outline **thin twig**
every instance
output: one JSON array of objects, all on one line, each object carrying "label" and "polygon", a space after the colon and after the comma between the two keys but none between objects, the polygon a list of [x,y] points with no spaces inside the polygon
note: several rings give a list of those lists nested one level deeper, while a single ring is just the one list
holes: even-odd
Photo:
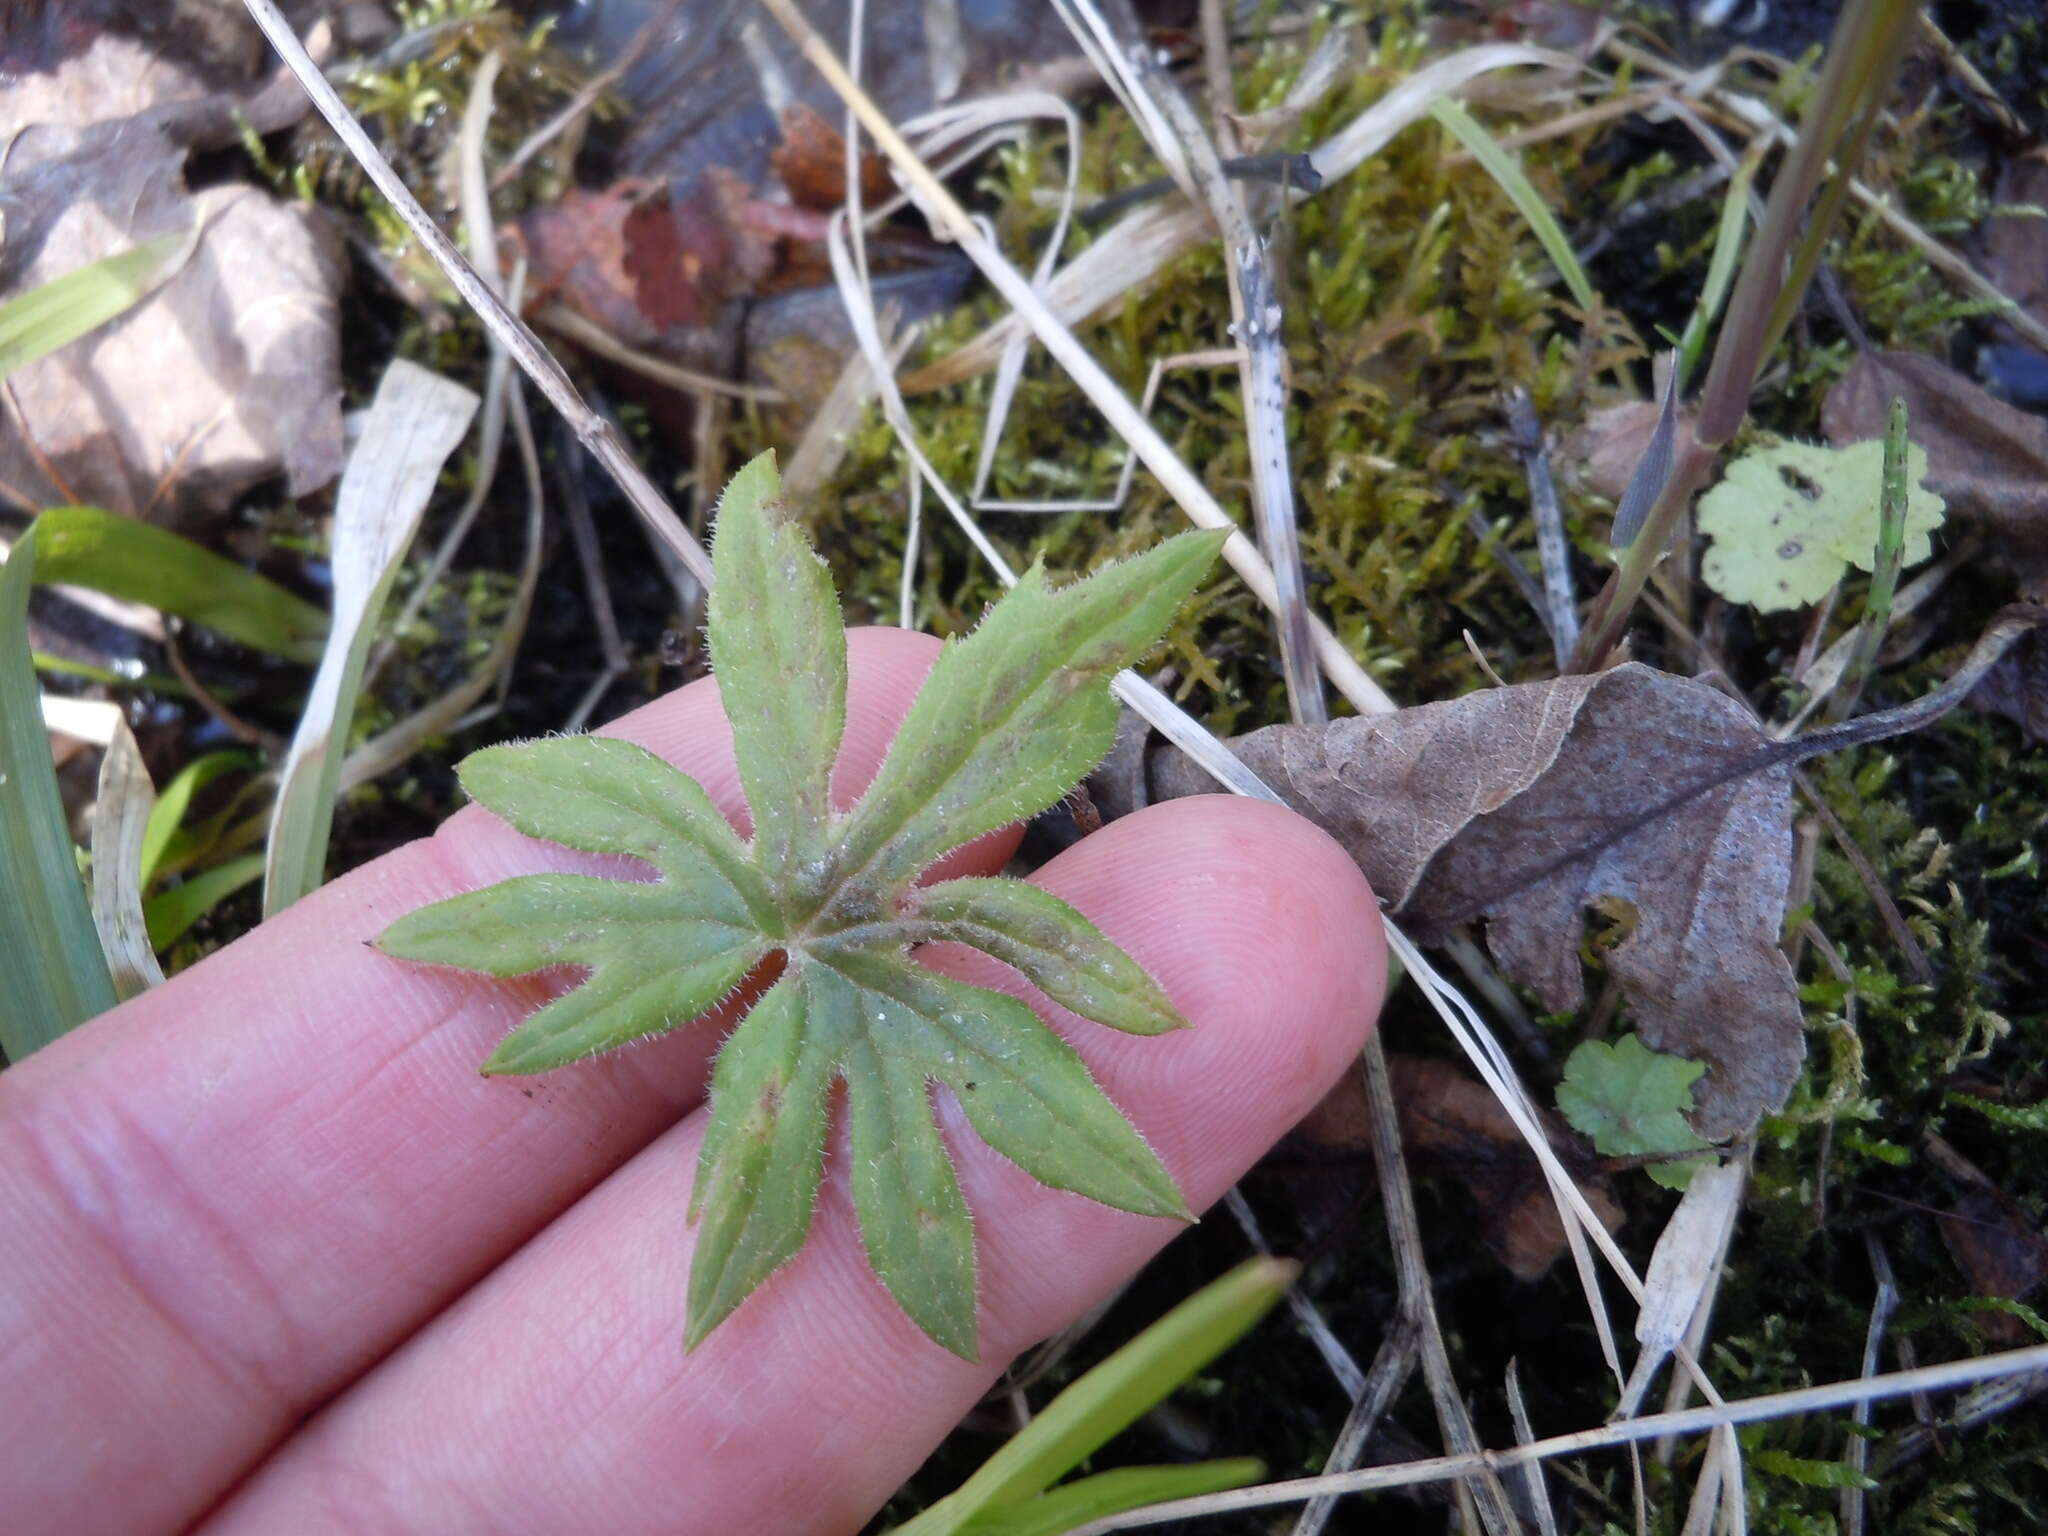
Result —
[{"label": "thin twig", "polygon": [[557,301],[541,308],[537,317],[544,326],[572,340],[590,352],[653,381],[687,394],[713,394],[755,403],[782,403],[788,398],[782,390],[773,387],[740,383],[678,364],[620,341],[613,333]]},{"label": "thin twig", "polygon": [[183,652],[177,624],[166,624],[162,640],[166,657],[174,674],[190,695],[214,721],[243,743],[259,747],[272,756],[281,755],[286,744],[280,735],[247,721],[227,706],[193,673]]}]

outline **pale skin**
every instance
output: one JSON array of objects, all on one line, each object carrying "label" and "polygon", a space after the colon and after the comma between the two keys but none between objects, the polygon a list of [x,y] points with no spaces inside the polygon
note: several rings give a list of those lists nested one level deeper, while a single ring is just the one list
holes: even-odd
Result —
[{"label": "pale skin", "polygon": [[[0,1075],[0,1497],[10,1531],[63,1533],[857,1531],[1021,1350],[1081,1314],[1182,1229],[1046,1189],[975,1141],[943,1099],[940,1118],[979,1228],[981,1362],[968,1364],[918,1334],[865,1266],[836,1146],[807,1247],[702,1345],[686,1355],[680,1340],[692,1235],[684,1220],[717,1021],[538,1078],[482,1079],[476,1065],[516,1022],[573,976],[502,982],[391,961],[367,944],[390,920],[426,902],[531,869],[588,867],[469,808],[424,839],[340,879],[241,941]],[[993,961],[956,949],[926,957],[939,969],[1031,1000],[1073,1044],[1203,1211],[1344,1072],[1373,1021],[1385,976],[1375,901],[1352,863],[1317,829],[1277,807],[1206,796],[1142,812],[1094,833],[1033,877],[1077,906],[1158,977],[1195,1029],[1135,1039],[1066,1016]],[[854,631],[848,726],[834,790],[847,803],[868,780],[938,648],[923,635]],[[698,778],[744,829],[728,730],[710,682],[690,685],[607,728],[646,744]],[[996,871],[1016,841],[1010,831],[951,856],[944,872]]]}]

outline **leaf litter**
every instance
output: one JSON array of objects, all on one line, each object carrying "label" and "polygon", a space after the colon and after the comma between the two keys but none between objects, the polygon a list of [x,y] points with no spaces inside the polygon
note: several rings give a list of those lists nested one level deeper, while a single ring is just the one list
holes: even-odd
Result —
[{"label": "leaf litter", "polygon": [[[303,114],[303,99],[290,79],[250,96],[206,93],[196,77],[134,43],[106,32],[54,71],[11,80],[0,94],[0,121],[24,124],[6,140],[0,175],[7,244],[0,258],[0,299],[156,236],[196,234],[197,245],[182,267],[118,322],[18,371],[8,381],[17,406],[0,417],[0,479],[39,506],[81,502],[168,521],[224,510],[252,486],[283,471],[292,494],[314,492],[339,474],[343,454],[338,296],[343,272],[331,225],[309,206],[283,203],[248,185],[224,184],[190,192],[183,171],[188,152],[234,143],[239,122],[267,132]],[[109,100],[132,106],[130,115],[104,116]]]},{"label": "leaf litter", "polygon": [[[1705,1065],[1688,1122],[1709,1143],[1742,1137],[1787,1100],[1804,1058],[1804,1027],[1795,977],[1780,945],[1791,870],[1792,769],[1800,760],[1926,725],[1967,696],[1997,661],[2048,614],[2015,604],[1992,625],[1948,683],[1911,704],[1777,742],[1745,707],[1710,685],[1631,662],[1606,672],[1502,687],[1380,716],[1265,728],[1227,743],[1244,763],[1349,851],[1391,912],[1421,943],[1442,943],[1458,924],[1481,919],[1495,961],[1552,1011],[1575,1010],[1586,1000],[1582,957],[1588,908],[1615,913],[1618,936],[1602,943],[1604,963],[1649,1047]],[[1129,730],[1090,787],[1106,817],[1211,787],[1207,774]]]}]

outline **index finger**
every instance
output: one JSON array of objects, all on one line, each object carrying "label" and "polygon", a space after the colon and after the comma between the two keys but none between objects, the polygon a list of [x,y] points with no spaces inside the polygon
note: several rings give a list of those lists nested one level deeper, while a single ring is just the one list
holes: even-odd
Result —
[{"label": "index finger", "polygon": [[[185,1526],[315,1404],[343,1387],[662,1131],[699,1098],[717,1030],[699,1027],[545,1080],[480,1079],[477,1063],[560,979],[501,982],[398,964],[367,946],[390,921],[425,902],[533,869],[574,867],[576,855],[526,840],[474,807],[426,838],[334,882],[226,950],[0,1075],[0,1230],[9,1234],[12,1273],[0,1292],[0,1348],[10,1387],[1,1397],[0,1471],[21,1529],[134,1532]],[[879,629],[851,634],[848,727],[834,788],[849,799],[870,779],[939,648],[930,637]],[[729,816],[744,812],[716,686],[708,680],[683,689],[614,725],[698,778]],[[1002,862],[1009,842],[976,853],[982,868]]]}]

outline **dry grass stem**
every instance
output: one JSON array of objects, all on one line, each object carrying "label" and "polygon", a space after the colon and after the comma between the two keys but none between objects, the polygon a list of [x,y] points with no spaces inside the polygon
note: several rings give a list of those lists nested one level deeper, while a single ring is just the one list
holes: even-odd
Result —
[{"label": "dry grass stem", "polygon": [[[1061,324],[1073,325],[1090,318],[1157,273],[1178,256],[1215,237],[1214,227],[1201,210],[1181,203],[1157,203],[1127,215],[1060,271],[1046,288],[1045,305]],[[1534,65],[1578,69],[1577,60],[1522,44],[1497,43],[1468,48],[1428,65],[1394,86],[1387,95],[1310,154],[1324,187],[1359,167],[1405,127],[1427,115],[1428,103],[1439,94],[1458,95],[1475,80],[1493,71]],[[998,322],[956,350],[904,379],[905,392],[913,394],[963,382],[993,368],[1009,335],[1037,324],[1024,318],[1021,312]],[[773,9],[781,9],[789,0],[764,0]]]},{"label": "dry grass stem", "polygon": [[1724,1404],[1641,1418],[1538,1440],[1509,1449],[1440,1457],[1326,1477],[1308,1477],[1168,1503],[1074,1527],[1067,1536],[1099,1536],[1196,1517],[1217,1515],[1295,1502],[1321,1494],[1363,1493],[1458,1479],[1486,1469],[1498,1474],[1533,1462],[1638,1444],[1666,1435],[1693,1435],[1765,1420],[1813,1414],[1923,1392],[1940,1392],[1980,1382],[2048,1376],[2048,1344],[1932,1366],[1731,1401]]},{"label": "dry grass stem", "polygon": [[[1299,540],[1285,424],[1287,394],[1282,333],[1284,313],[1265,243],[1252,226],[1240,185],[1224,174],[1222,158],[1185,96],[1160,67],[1126,0],[1113,0],[1114,24],[1089,0],[1067,0],[1062,11],[1076,35],[1094,42],[1121,98],[1144,106],[1136,115],[1152,149],[1207,211],[1222,239],[1252,471],[1252,502],[1260,546],[1274,575],[1282,671],[1296,723],[1319,723],[1329,717],[1313,658],[1314,642]],[[1167,138],[1152,138],[1155,123]],[[1228,108],[1228,99],[1218,99],[1216,109]]]},{"label": "dry grass stem", "polygon": [[367,136],[308,54],[272,0],[243,0],[245,7],[335,133],[482,322],[561,413],[578,437],[620,485],[632,507],[707,588],[711,581],[709,557],[627,451],[612,427],[586,405],[565,371],[533,333],[485,284]]},{"label": "dry grass stem", "polygon": [[[789,0],[762,0],[765,7],[776,17],[893,163],[933,227],[959,245],[1002,296],[1026,318],[1032,330],[1198,527],[1233,530],[1223,555],[1263,605],[1277,612],[1277,599],[1271,570],[1200,480],[1138,412],[1123,392],[1041,299],[1032,284],[1006,259],[861,88],[829,46]],[[1325,626],[1315,626],[1314,647],[1326,675],[1361,712],[1384,714],[1396,706]]]},{"label": "dry grass stem", "polygon": [[[1447,1449],[1454,1455],[1478,1454],[1481,1444],[1454,1376],[1438,1319],[1393,1098],[1383,1046],[1376,1030],[1368,1039],[1360,1057],[1374,1158],[1389,1237],[1394,1249],[1401,1316],[1415,1330],[1422,1367]],[[1489,1469],[1469,1481],[1460,1478],[1490,1536],[1513,1536],[1519,1527],[1496,1473]]]},{"label": "dry grass stem", "polygon": [[[1398,1313],[1378,1350],[1362,1391],[1356,1395],[1325,1464],[1324,1476],[1350,1470],[1356,1466],[1419,1361],[1419,1339],[1412,1319]],[[1291,1536],[1319,1536],[1336,1510],[1336,1495],[1311,1497],[1304,1505]]]}]

